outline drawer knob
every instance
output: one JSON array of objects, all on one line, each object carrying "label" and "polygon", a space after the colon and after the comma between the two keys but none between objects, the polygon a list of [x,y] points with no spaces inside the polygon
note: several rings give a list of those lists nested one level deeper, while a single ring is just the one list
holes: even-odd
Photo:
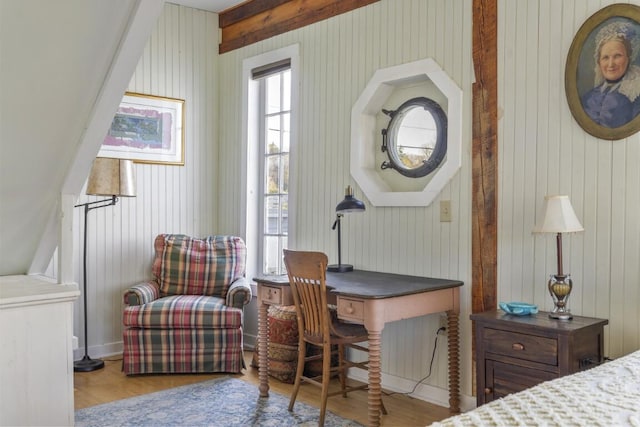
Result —
[{"label": "drawer knob", "polygon": [[356,311],[355,310],[352,305],[353,304],[349,304],[349,305],[345,310],[347,314],[352,314]]},{"label": "drawer knob", "polygon": [[492,389],[487,387],[487,388],[484,389],[484,394],[487,395],[492,393]]},{"label": "drawer knob", "polygon": [[513,343],[512,345],[512,349],[516,351],[521,351],[525,348],[523,344],[519,343]]}]

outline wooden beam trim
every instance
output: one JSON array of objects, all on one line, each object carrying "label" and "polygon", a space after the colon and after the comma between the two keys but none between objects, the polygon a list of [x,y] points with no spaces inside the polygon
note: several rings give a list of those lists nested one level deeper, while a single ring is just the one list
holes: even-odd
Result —
[{"label": "wooden beam trim", "polygon": [[231,25],[242,21],[263,12],[273,9],[282,4],[291,1],[289,0],[251,0],[242,3],[234,7],[221,12],[219,16],[219,28],[225,28]]},{"label": "wooden beam trim", "polygon": [[219,53],[223,53],[296,29],[306,26],[378,1],[380,0],[290,0],[270,10],[264,11],[222,28],[222,41],[219,47]]},{"label": "wooden beam trim", "polygon": [[497,305],[497,212],[498,196],[497,192],[498,172],[497,121],[497,0],[473,0],[473,63],[476,80],[473,85],[472,165],[472,313],[495,309]]}]

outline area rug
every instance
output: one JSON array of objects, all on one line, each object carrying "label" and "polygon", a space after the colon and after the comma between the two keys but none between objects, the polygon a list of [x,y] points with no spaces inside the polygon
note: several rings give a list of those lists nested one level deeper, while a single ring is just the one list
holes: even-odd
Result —
[{"label": "area rug", "polygon": [[[257,387],[235,378],[224,377],[217,379],[193,384],[82,409],[75,412],[75,425],[79,427],[154,426],[224,427],[267,426],[316,426],[319,418],[319,409],[297,401],[292,412],[288,412],[289,397],[270,391],[268,398],[260,398]],[[361,425],[353,421],[344,419],[328,411],[325,418],[325,426],[334,427],[357,427]]]}]

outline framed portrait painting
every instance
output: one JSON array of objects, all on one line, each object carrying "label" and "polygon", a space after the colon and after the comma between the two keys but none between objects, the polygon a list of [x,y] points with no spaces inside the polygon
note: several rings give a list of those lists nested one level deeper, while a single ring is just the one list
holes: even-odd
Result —
[{"label": "framed portrait painting", "polygon": [[568,104],[574,118],[585,131],[596,137],[609,140],[623,139],[639,131],[640,125],[640,6],[628,4],[614,4],[600,10],[587,19],[577,32],[569,50],[565,71],[565,87]]},{"label": "framed portrait painting", "polygon": [[126,159],[132,160],[137,163],[149,163],[175,165],[184,165],[184,100],[126,92],[119,106],[99,152],[98,156]]}]

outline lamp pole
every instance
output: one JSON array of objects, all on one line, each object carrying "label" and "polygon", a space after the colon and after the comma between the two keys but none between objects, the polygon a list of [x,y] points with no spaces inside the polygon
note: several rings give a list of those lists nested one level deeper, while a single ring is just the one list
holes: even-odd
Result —
[{"label": "lamp pole", "polygon": [[90,372],[104,367],[104,361],[99,359],[91,359],[88,354],[88,339],[87,290],[87,223],[89,210],[115,205],[119,199],[114,195],[109,199],[107,199],[75,205],[74,207],[84,207],[84,229],[83,252],[83,276],[84,330],[84,357],[80,360],[74,362],[74,371],[79,372]]}]

